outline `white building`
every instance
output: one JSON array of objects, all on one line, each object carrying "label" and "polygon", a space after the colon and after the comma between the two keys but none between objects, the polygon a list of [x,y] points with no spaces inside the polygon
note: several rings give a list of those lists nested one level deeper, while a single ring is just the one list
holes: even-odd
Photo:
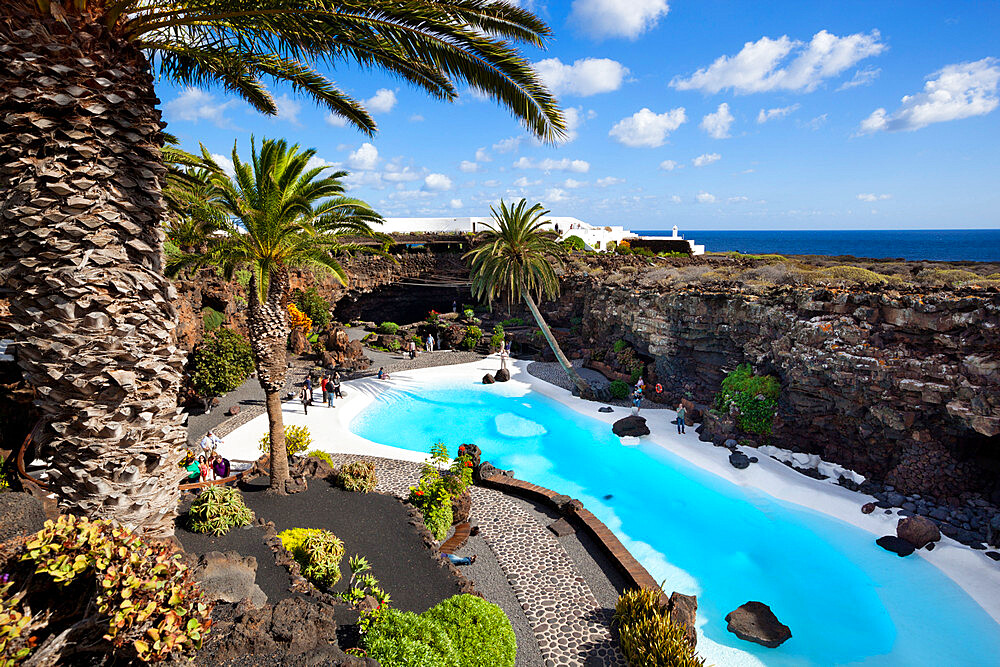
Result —
[{"label": "white building", "polygon": [[[548,216],[544,227],[556,230],[562,240],[572,235],[581,238],[588,249],[602,251],[606,250],[610,243],[618,244],[623,240],[640,238],[640,236],[620,226],[595,226],[572,217]],[[475,233],[482,230],[493,221],[491,217],[453,217],[449,218],[386,218],[384,223],[378,227],[379,231],[387,233]],[[704,254],[704,246],[696,246],[693,242],[689,241],[693,254]],[[673,237],[677,237],[677,229],[675,225]]]}]

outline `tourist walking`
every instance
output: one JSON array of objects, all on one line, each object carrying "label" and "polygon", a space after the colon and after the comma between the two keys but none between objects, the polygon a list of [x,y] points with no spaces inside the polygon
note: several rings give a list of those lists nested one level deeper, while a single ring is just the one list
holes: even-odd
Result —
[{"label": "tourist walking", "polygon": [[677,408],[677,428],[679,434],[684,434],[685,430],[686,410],[683,404],[679,404]]},{"label": "tourist walking", "polygon": [[507,357],[508,353],[505,345],[502,345],[500,350],[501,370],[507,369]]},{"label": "tourist walking", "polygon": [[312,399],[311,393],[307,379],[306,383],[303,384],[300,394],[300,399],[304,410],[304,414],[308,415],[308,405],[311,403]]},{"label": "tourist walking", "polygon": [[408,345],[409,357],[412,360],[414,360],[417,354],[416,343],[415,341],[411,340]]},{"label": "tourist walking", "polygon": [[333,397],[343,398],[339,374],[337,374],[333,381],[332,390],[330,394],[330,399],[329,403],[330,407],[333,407]]},{"label": "tourist walking", "polygon": [[429,353],[433,351],[434,346],[435,342],[432,334],[429,333],[427,337],[426,344],[426,351]]},{"label": "tourist walking", "polygon": [[204,454],[207,454],[211,452],[215,452],[219,446],[223,444],[223,440],[215,435],[212,430],[209,430],[200,442],[200,446]]},{"label": "tourist walking", "polygon": [[634,414],[639,414],[641,407],[642,393],[638,386],[632,395],[632,400],[635,411]]},{"label": "tourist walking", "polygon": [[328,381],[325,376],[320,379],[320,385],[322,392],[322,403],[327,403],[328,399]]},{"label": "tourist walking", "polygon": [[308,391],[309,401],[311,404],[313,396],[312,393],[313,388],[310,376],[307,375],[304,382],[304,385],[307,391]]}]

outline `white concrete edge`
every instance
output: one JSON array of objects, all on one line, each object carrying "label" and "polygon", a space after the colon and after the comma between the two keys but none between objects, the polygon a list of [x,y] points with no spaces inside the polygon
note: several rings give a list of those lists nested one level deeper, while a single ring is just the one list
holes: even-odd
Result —
[{"label": "white concrete edge", "polygon": [[[743,470],[733,469],[728,460],[729,450],[700,441],[692,429],[685,435],[676,434],[676,412],[665,409],[641,411],[652,434],[644,438],[694,465],[739,486],[750,487],[782,501],[789,502],[845,522],[877,536],[894,535],[899,514],[886,515],[880,510],[868,515],[861,513],[859,506],[876,498],[844,488],[829,480],[817,480],[798,473],[768,456],[758,455],[759,462]],[[380,397],[393,391],[416,388],[428,380],[438,381],[464,379],[477,382],[486,372],[494,373],[499,366],[499,355],[494,355],[480,361],[393,373],[388,381],[366,378],[343,383],[345,398],[336,401],[333,409],[314,403],[308,417],[303,414],[301,402],[294,400],[282,404],[286,424],[308,425],[314,438],[313,447],[332,453],[347,453],[422,462],[427,459],[427,454],[371,442],[352,433],[349,426],[352,419]],[[917,550],[914,555],[928,561],[956,583],[1000,624],[1000,569],[989,557],[943,535],[933,551]],[[521,395],[534,391],[553,399],[583,415],[610,424],[631,413],[627,408],[615,407],[615,413],[601,413],[596,410],[601,404],[576,398],[568,391],[530,375],[525,369],[530,362],[513,360],[508,363],[512,379],[504,385],[506,391]],[[261,454],[256,442],[267,429],[267,416],[261,415],[231,432],[220,451],[229,458],[255,459]]]}]

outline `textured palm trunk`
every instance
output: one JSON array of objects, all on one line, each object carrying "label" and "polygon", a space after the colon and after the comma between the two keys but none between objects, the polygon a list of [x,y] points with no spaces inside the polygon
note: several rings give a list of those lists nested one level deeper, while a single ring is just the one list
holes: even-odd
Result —
[{"label": "textured palm trunk", "polygon": [[287,449],[285,442],[281,398],[281,394],[284,390],[287,370],[287,341],[290,330],[287,302],[289,283],[287,270],[281,269],[271,274],[265,302],[260,299],[256,272],[252,270],[249,288],[249,301],[248,326],[254,359],[260,385],[265,393],[271,446],[270,467],[270,487],[273,492],[284,494],[289,476]]},{"label": "textured palm trunk", "polygon": [[161,219],[166,215],[160,187],[165,173],[160,153],[162,127],[148,62],[141,53],[97,25],[69,16],[70,27],[32,12],[34,3],[5,3],[0,16],[0,288],[10,300],[10,324],[17,333],[18,358],[26,380],[37,388],[45,427],[39,439],[42,454],[52,456],[48,480],[64,511],[115,520],[152,537],[172,536],[179,497],[180,461],[187,436],[176,401],[186,357],[175,345],[176,312],[171,304],[176,293],[163,275]]},{"label": "textured palm trunk", "polygon": [[528,307],[551,349],[552,349],[558,361],[570,379],[579,390],[582,398],[591,398],[591,389],[575,369],[565,355],[530,295],[526,292],[522,292],[522,297]]}]

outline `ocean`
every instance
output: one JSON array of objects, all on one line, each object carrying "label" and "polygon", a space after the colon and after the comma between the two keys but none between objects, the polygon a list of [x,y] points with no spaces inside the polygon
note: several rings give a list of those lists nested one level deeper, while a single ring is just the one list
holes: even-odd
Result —
[{"label": "ocean", "polygon": [[[803,255],[849,255],[861,258],[898,258],[908,260],[967,261],[1000,262],[1000,229],[981,230],[923,230],[801,231],[797,230],[751,231],[694,231],[682,230],[681,235],[705,247],[707,252],[736,251],[749,254],[769,253]],[[670,236],[672,231],[632,230],[641,235],[658,236]]]}]

